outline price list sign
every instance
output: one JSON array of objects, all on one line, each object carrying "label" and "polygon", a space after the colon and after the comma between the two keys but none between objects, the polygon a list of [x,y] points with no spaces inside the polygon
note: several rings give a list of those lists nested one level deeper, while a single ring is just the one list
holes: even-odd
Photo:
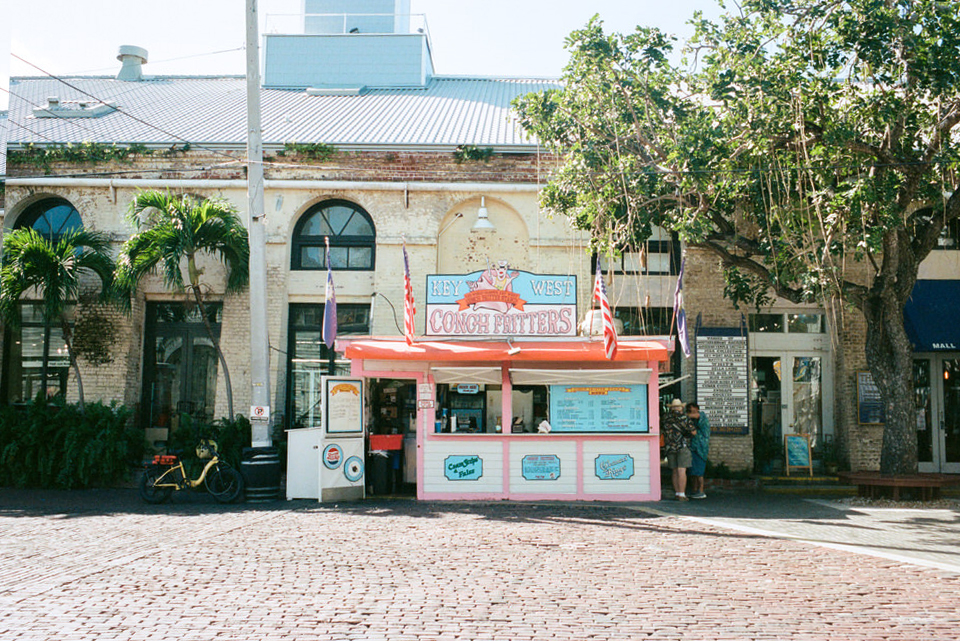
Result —
[{"label": "price list sign", "polygon": [[553,432],[613,432],[617,433],[632,432],[647,433],[649,429],[647,407],[647,385],[605,386],[586,385],[582,386],[554,385],[550,388],[550,423]]},{"label": "price list sign", "polygon": [[735,329],[730,330],[702,329],[696,340],[697,374],[697,398],[700,406],[709,416],[712,435],[745,435],[749,433],[748,412],[749,377],[747,351],[747,338]]}]

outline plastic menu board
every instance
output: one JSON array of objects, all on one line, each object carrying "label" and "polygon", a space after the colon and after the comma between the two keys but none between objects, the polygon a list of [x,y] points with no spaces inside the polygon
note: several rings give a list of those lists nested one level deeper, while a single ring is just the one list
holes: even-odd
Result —
[{"label": "plastic menu board", "polygon": [[649,427],[647,403],[648,393],[647,385],[550,385],[550,422],[552,432],[629,433],[649,433]]}]

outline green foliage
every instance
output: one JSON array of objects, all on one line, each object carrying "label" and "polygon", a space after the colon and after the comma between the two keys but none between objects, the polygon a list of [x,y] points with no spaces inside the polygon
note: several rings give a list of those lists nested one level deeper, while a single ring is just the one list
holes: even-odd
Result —
[{"label": "green foliage", "polygon": [[86,404],[84,408],[39,398],[23,406],[0,406],[0,486],[59,488],[67,489],[112,486],[125,481],[132,465],[139,463],[145,450],[142,430],[130,427],[132,411],[116,403],[105,405],[99,402]]},{"label": "green foliage", "polygon": [[282,150],[277,153],[279,157],[294,156],[303,159],[313,160],[319,162],[324,161],[336,155],[337,151],[336,147],[323,143],[307,143],[285,142]]},{"label": "green foliage", "polygon": [[459,145],[453,153],[456,163],[459,164],[469,161],[489,162],[493,156],[494,152],[493,148],[479,148],[473,145]]},{"label": "green foliage", "polygon": [[189,415],[182,414],[178,428],[171,433],[167,445],[167,450],[181,457],[188,469],[194,472],[198,471],[204,465],[196,457],[195,448],[200,439],[212,439],[217,443],[219,456],[239,470],[243,448],[251,446],[251,424],[246,417],[239,415],[233,420],[226,418],[219,419],[210,424],[196,424]]},{"label": "green foliage", "polygon": [[[763,304],[772,293],[795,303],[842,300],[859,308],[867,320],[866,357],[883,396],[906,416],[913,413],[909,347],[900,314],[924,261],[946,225],[959,218],[960,102],[960,3],[935,0],[745,0],[715,21],[693,16],[694,35],[683,49],[685,57],[678,65],[669,61],[675,39],[655,28],[639,27],[630,34],[606,34],[597,16],[566,40],[571,59],[564,70],[563,87],[515,100],[521,124],[563,161],[540,196],[544,211],[568,215],[576,226],[591,233],[594,251],[625,246],[655,225],[678,234],[687,245],[714,253],[728,272],[725,293],[734,303]],[[887,473],[915,473],[915,425],[908,420],[886,425],[880,468]]]},{"label": "green foliage", "polygon": [[705,472],[705,477],[716,479],[723,479],[742,480],[751,478],[753,474],[751,470],[747,468],[736,470],[732,470],[723,462],[715,464],[708,459]]},{"label": "green foliage", "polygon": [[133,144],[124,147],[114,144],[85,142],[78,144],[56,144],[39,146],[32,143],[25,144],[23,148],[8,150],[7,163],[11,166],[30,166],[44,169],[46,174],[51,173],[51,165],[55,163],[94,164],[112,162],[129,163],[138,156],[149,156],[154,152],[142,144]]}]

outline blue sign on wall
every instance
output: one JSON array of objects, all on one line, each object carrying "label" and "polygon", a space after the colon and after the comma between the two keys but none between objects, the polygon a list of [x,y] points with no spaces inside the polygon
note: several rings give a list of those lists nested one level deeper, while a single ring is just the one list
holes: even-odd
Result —
[{"label": "blue sign on wall", "polygon": [[595,475],[602,480],[629,480],[635,473],[634,461],[633,457],[627,454],[600,454],[595,459]]},{"label": "blue sign on wall", "polygon": [[553,432],[649,433],[647,404],[648,394],[647,384],[639,385],[550,385],[550,423]]},{"label": "blue sign on wall", "polygon": [[481,479],[483,472],[483,462],[482,458],[476,455],[456,455],[454,456],[448,456],[444,461],[444,474],[447,479],[453,481],[469,481]]},{"label": "blue sign on wall", "polygon": [[561,462],[559,457],[555,455],[527,455],[522,458],[522,475],[524,479],[532,481],[551,481],[560,478]]}]

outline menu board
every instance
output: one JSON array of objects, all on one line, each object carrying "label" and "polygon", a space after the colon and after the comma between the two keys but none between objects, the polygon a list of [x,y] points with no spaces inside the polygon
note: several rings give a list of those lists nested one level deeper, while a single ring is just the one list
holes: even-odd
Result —
[{"label": "menu board", "polygon": [[794,434],[794,435],[784,435],[785,447],[786,471],[788,477],[792,471],[799,469],[806,469],[812,477],[812,467],[810,447],[810,439],[808,435]]},{"label": "menu board", "polygon": [[702,328],[696,339],[697,400],[700,407],[709,417],[712,435],[745,435],[749,433],[748,410],[749,377],[747,351],[747,337],[737,329]]},{"label": "menu board", "polygon": [[648,394],[647,385],[550,385],[550,422],[552,432],[629,433],[649,433],[647,400]]},{"label": "menu board", "polygon": [[363,380],[340,377],[322,377],[324,394],[324,414],[327,434],[363,435]]},{"label": "menu board", "polygon": [[885,424],[885,417],[884,404],[879,389],[874,381],[871,373],[866,371],[859,371],[857,375],[858,413],[858,424]]}]

